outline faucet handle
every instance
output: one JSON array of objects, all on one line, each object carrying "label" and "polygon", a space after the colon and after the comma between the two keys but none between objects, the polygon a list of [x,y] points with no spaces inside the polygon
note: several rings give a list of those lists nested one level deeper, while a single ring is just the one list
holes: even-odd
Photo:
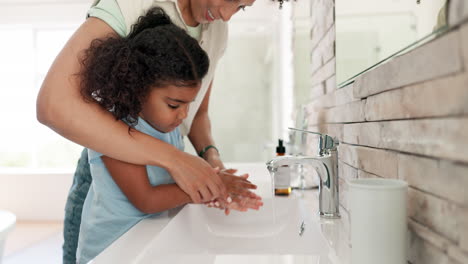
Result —
[{"label": "faucet handle", "polygon": [[331,150],[336,150],[336,148],[339,144],[339,140],[337,138],[333,138],[330,136],[322,133],[310,131],[289,127],[289,129],[294,131],[319,135],[319,155],[321,155]]}]

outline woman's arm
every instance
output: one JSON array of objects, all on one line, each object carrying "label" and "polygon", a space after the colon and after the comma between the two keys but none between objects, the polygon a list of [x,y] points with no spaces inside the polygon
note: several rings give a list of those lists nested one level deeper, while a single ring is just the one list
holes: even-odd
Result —
[{"label": "woman's arm", "polygon": [[[211,82],[209,87],[201,104],[196,114],[192,123],[191,129],[188,137],[195,149],[197,153],[207,146],[211,145],[215,145],[211,132],[211,124],[208,113],[209,101],[213,82]],[[218,167],[221,169],[225,169],[224,165],[220,158],[218,151],[213,148],[209,148],[202,157],[213,167]]]},{"label": "woman's arm", "polygon": [[87,19],[73,35],[59,54],[49,70],[40,90],[37,100],[37,117],[39,121],[71,141],[92,149],[112,158],[135,164],[146,165],[154,165],[166,168],[177,183],[195,202],[208,201],[218,197],[226,197],[226,189],[219,177],[209,164],[203,160],[183,152],[171,145],[137,131],[129,133],[128,127],[124,122],[118,121],[107,111],[95,103],[88,103],[84,101],[80,93],[80,79],[76,74],[80,72],[80,57],[83,51],[89,47],[92,40],[111,36],[117,36],[114,30],[100,19],[91,17]]},{"label": "woman's arm", "polygon": [[[228,193],[234,202],[230,204],[220,200],[220,208],[226,208],[226,214],[229,214],[230,209],[244,211],[248,209],[257,209],[262,205],[261,198],[250,191],[249,189],[256,189],[257,186],[247,180],[249,174],[246,174],[241,177],[235,175],[237,170],[233,169],[225,169],[224,165],[217,150],[211,147],[202,157],[213,167],[218,167],[223,170],[219,173],[227,189]],[[188,136],[198,154],[203,148],[209,145],[215,145],[211,132],[211,123],[208,114],[209,99],[210,97],[212,86],[212,81],[193,121],[190,133]]]},{"label": "woman's arm", "polygon": [[132,164],[113,159],[106,156],[102,156],[102,159],[107,169],[116,183],[132,204],[139,210],[144,213],[150,214],[165,211],[191,202],[190,198],[177,184],[168,184],[155,186],[151,186],[147,175],[146,166]]}]

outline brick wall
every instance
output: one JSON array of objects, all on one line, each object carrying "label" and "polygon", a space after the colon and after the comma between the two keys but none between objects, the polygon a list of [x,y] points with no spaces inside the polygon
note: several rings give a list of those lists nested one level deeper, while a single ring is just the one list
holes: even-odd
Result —
[{"label": "brick wall", "polygon": [[[311,41],[311,99],[305,106],[309,130],[327,133],[338,138],[341,143],[339,148],[340,186],[340,199],[344,213],[348,209],[346,179],[371,177],[398,178],[407,181],[410,186],[408,196],[408,223],[410,239],[408,261],[413,264],[468,263],[468,21],[468,2],[464,0],[451,0],[449,7],[449,22],[452,28],[449,32],[358,77],[355,82],[336,90],[335,71],[335,55],[334,0],[311,0]],[[312,154],[316,142],[312,141],[308,147]]]}]

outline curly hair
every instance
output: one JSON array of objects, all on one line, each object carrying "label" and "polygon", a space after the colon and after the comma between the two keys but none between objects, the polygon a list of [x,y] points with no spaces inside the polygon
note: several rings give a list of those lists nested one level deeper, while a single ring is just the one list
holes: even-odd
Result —
[{"label": "curly hair", "polygon": [[146,15],[140,17],[128,36],[122,38],[118,37],[109,37],[105,39],[96,39],[92,41],[90,46],[85,52],[81,61],[82,65],[81,75],[81,95],[88,101],[94,101],[112,113],[117,120],[126,120],[132,128],[138,123],[138,115],[141,111],[143,104],[151,89],[168,85],[174,85],[182,87],[187,87],[199,84],[208,71],[209,63],[209,58],[195,39],[191,37],[182,29],[173,24],[170,19],[161,8],[151,8]]}]

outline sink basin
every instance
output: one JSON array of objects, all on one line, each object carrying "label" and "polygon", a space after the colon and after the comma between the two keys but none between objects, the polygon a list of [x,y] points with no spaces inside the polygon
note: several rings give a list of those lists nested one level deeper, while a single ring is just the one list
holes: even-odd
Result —
[{"label": "sink basin", "polygon": [[16,217],[13,213],[6,211],[0,210],[0,264],[2,263],[3,253],[4,248],[8,233],[14,228],[16,221]]},{"label": "sink basin", "polygon": [[[220,264],[349,264],[349,223],[347,217],[339,219],[321,219],[318,215],[318,190],[295,191],[288,197],[277,197],[272,195],[271,179],[264,163],[248,163],[226,164],[226,167],[239,168],[238,174],[249,173],[249,180],[259,186],[255,192],[263,198],[264,206],[258,211],[239,212],[234,211],[227,217],[222,211],[201,205],[185,205],[184,207],[168,211],[157,217],[151,217],[141,221],[111,245],[92,261],[93,264],[144,264],[149,263]],[[302,236],[298,235],[303,220],[305,226]]]},{"label": "sink basin", "polygon": [[312,217],[310,208],[306,208],[302,200],[293,197],[285,198],[264,198],[264,206],[258,211],[238,212],[234,211],[227,217],[222,211],[201,205],[187,205],[174,217],[164,229],[141,250],[133,263],[212,263],[216,264],[249,263],[328,263],[327,258],[329,251],[328,245],[320,230],[319,217]]}]

